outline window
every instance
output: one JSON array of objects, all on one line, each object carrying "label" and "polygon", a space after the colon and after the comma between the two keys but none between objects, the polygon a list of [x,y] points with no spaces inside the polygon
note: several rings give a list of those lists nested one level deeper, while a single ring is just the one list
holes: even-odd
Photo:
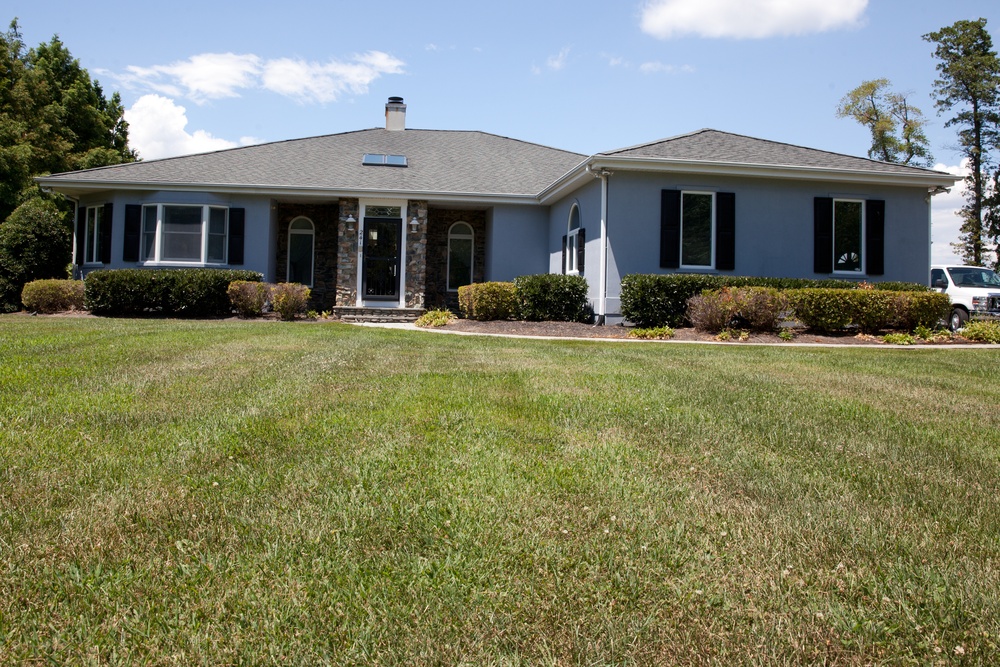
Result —
[{"label": "window", "polygon": [[146,262],[176,262],[206,264],[221,264],[226,263],[229,209],[223,207],[158,204],[160,205],[143,205],[140,260]]},{"label": "window", "polygon": [[712,268],[714,252],[714,193],[682,192],[681,201],[681,267]]},{"label": "window", "polygon": [[579,206],[575,202],[571,208],[567,229],[567,233],[563,240],[564,251],[563,268],[563,273],[573,275],[583,274],[584,268],[584,248],[585,238],[584,231],[581,226]]},{"label": "window", "polygon": [[661,193],[660,267],[670,269],[685,268],[703,270],[730,271],[735,270],[736,247],[736,198],[733,192],[705,192],[664,189]]},{"label": "window", "polygon": [[862,201],[846,200],[833,200],[833,244],[834,272],[863,272],[864,207]]},{"label": "window", "polygon": [[103,260],[101,252],[102,228],[104,224],[104,206],[86,207],[86,223],[84,239],[85,248],[84,251],[84,262],[88,264],[101,263]]},{"label": "window", "polygon": [[300,217],[293,220],[289,226],[288,241],[288,255],[287,282],[301,283],[312,288],[314,276],[314,225],[308,218]]},{"label": "window", "polygon": [[459,287],[471,284],[473,280],[474,234],[471,226],[464,222],[457,222],[449,228],[448,241],[447,291],[457,291]]}]

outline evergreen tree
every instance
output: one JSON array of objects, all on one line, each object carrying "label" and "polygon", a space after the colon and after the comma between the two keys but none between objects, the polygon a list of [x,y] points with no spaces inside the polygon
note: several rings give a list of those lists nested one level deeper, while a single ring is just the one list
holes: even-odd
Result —
[{"label": "evergreen tree", "polygon": [[971,172],[967,177],[966,204],[959,212],[963,220],[960,242],[954,245],[968,264],[982,265],[997,242],[999,230],[991,230],[983,224],[988,212],[986,205],[989,192],[989,173],[992,162],[990,150],[1000,148],[1000,62],[986,28],[987,20],[982,18],[975,21],[962,20],[923,37],[926,41],[936,44],[934,54],[938,61],[937,67],[940,77],[933,83],[939,113],[957,110],[956,114],[946,122],[946,127],[958,127],[959,142],[964,154],[970,160]]}]

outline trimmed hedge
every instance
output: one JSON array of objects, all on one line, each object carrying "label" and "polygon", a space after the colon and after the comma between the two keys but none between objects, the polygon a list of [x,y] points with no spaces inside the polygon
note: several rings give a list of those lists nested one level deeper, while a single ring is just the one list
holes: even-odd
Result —
[{"label": "trimmed hedge", "polygon": [[84,282],[79,280],[49,279],[31,281],[26,284],[21,293],[21,300],[26,310],[41,313],[53,313],[74,310],[82,310],[84,306]]},{"label": "trimmed hedge", "polygon": [[571,322],[584,321],[590,318],[587,299],[588,286],[586,280],[581,276],[553,274],[536,274],[517,277],[514,282],[517,298],[520,318],[530,321],[567,321]]},{"label": "trimmed hedge", "polygon": [[[808,279],[751,277],[703,274],[630,274],[623,277],[621,285],[621,306],[623,318],[640,327],[681,326],[686,322],[687,301],[706,290],[713,289],[747,287],[766,287],[784,290],[812,288],[843,289],[857,289],[860,284],[856,281],[834,279],[814,280]],[[871,284],[876,290],[930,292],[930,287],[914,283],[884,282]]]},{"label": "trimmed hedge", "polygon": [[278,313],[281,319],[287,321],[293,321],[297,315],[305,313],[311,292],[310,288],[298,283],[278,283],[270,287],[270,298],[274,312]]},{"label": "trimmed hedge", "polygon": [[460,287],[458,291],[459,305],[463,318],[478,320],[495,320],[512,319],[518,316],[518,302],[516,289],[514,283],[508,282],[486,282],[472,284]]},{"label": "trimmed hedge", "polygon": [[939,326],[940,322],[947,320],[951,310],[950,297],[946,294],[930,291],[925,293],[915,292],[897,292],[895,307],[896,318],[894,325],[904,330],[911,331],[921,326],[933,329]]},{"label": "trimmed hedge", "polygon": [[232,281],[260,281],[264,278],[260,273],[244,270],[210,269],[103,269],[91,272],[85,279],[85,307],[95,314],[113,316],[134,316],[151,315],[189,317],[216,317],[229,315],[232,307],[226,290]]},{"label": "trimmed hedge", "polygon": [[250,318],[261,317],[270,297],[270,284],[254,281],[237,280],[230,283],[227,288],[227,293],[230,301],[239,316],[243,318]]}]

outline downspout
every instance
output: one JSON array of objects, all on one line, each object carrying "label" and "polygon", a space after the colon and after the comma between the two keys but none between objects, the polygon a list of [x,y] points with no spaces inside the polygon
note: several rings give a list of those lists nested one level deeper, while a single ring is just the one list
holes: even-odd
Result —
[{"label": "downspout", "polygon": [[609,170],[602,168],[594,170],[590,164],[587,169],[601,181],[600,243],[599,274],[598,297],[597,301],[596,324],[602,325],[606,323],[608,245],[607,223],[608,213],[608,196],[609,178],[613,173]]}]

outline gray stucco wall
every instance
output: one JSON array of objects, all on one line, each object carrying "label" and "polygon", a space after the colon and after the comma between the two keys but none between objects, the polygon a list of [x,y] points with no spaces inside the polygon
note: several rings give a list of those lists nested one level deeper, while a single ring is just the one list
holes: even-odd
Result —
[{"label": "gray stucco wall", "polygon": [[548,272],[548,248],[546,231],[549,218],[549,207],[517,205],[496,205],[487,216],[486,263],[486,281],[509,281],[519,276]]},{"label": "gray stucco wall", "polygon": [[[126,262],[122,260],[124,245],[125,207],[130,204],[193,204],[222,206],[245,209],[245,228],[244,265],[227,267],[251,270],[261,272],[268,281],[274,281],[276,225],[270,199],[263,197],[232,196],[204,193],[161,191],[137,191],[133,192],[116,192],[108,196],[97,195],[81,198],[80,207],[102,205],[109,202],[113,204],[112,225],[111,261],[102,265],[85,265],[84,273],[97,268],[135,268],[152,265],[136,262]],[[175,263],[161,263],[154,268],[169,268],[192,265]]]},{"label": "gray stucco wall", "polygon": [[[927,189],[855,184],[691,175],[641,173],[618,171],[609,179],[608,206],[608,315],[619,313],[620,280],[624,275],[636,273],[666,273],[677,271],[659,268],[661,190],[674,189],[735,193],[736,219],[735,271],[717,272],[729,275],[818,278],[840,277],[886,281],[927,282],[930,259]],[[885,275],[868,277],[863,274],[817,274],[813,271],[814,197],[854,199],[880,199],[885,201]],[[586,185],[551,206],[548,243],[550,272],[561,271],[561,242],[573,201],[580,203],[582,224],[587,228],[587,261],[585,271],[593,300],[598,295],[600,196],[599,182]]]}]

